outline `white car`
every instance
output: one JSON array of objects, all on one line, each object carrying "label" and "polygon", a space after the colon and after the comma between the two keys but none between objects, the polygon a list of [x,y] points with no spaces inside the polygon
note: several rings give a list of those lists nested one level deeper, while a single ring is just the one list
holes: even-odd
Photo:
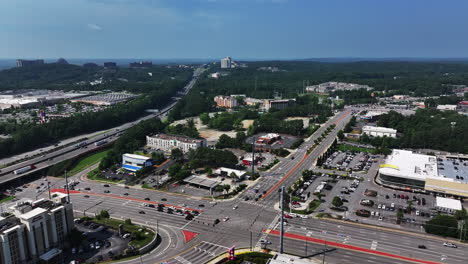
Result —
[{"label": "white car", "polygon": [[265,239],[261,239],[260,242],[262,244],[273,244],[271,242]]},{"label": "white car", "polygon": [[308,219],[308,216],[306,215],[299,215],[300,217],[304,219]]},{"label": "white car", "polygon": [[223,220],[225,222],[229,220],[229,217],[224,217]]},{"label": "white car", "polygon": [[371,211],[371,216],[374,216],[375,214],[375,212],[373,211]]},{"label": "white car", "polygon": [[381,209],[385,210],[386,206],[384,205],[382,205]]},{"label": "white car", "polygon": [[375,216],[380,216],[380,213],[376,211],[375,214]]},{"label": "white car", "polygon": [[394,208],[395,206],[395,204],[393,203],[391,203],[391,207]]},{"label": "white car", "polygon": [[382,204],[379,204],[378,207],[378,209],[382,209]]},{"label": "white car", "polygon": [[418,209],[416,212],[417,217],[418,216],[420,215],[420,211]]},{"label": "white car", "polygon": [[233,210],[236,210],[238,207],[238,205],[235,205],[233,208]]},{"label": "white car", "polygon": [[446,242],[444,242],[443,245],[447,247],[456,248],[457,248],[457,245],[452,243]]}]

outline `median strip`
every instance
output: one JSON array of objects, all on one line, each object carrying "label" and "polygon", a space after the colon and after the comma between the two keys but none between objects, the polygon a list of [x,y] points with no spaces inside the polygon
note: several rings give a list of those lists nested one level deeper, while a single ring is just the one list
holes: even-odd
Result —
[{"label": "median strip", "polygon": [[[298,240],[306,241],[318,244],[324,244],[328,246],[350,250],[362,252],[364,253],[377,255],[389,258],[397,259],[416,263],[429,264],[440,264],[442,263],[417,259],[398,255],[380,251],[359,247],[341,243],[320,239],[310,237],[296,234],[292,233],[285,232],[284,237],[293,239]],[[280,232],[276,230],[270,230],[264,229],[263,232],[272,235],[279,236]]]}]

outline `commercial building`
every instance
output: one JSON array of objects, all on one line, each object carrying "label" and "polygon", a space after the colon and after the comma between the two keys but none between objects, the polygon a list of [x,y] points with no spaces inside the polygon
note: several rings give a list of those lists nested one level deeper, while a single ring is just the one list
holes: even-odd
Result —
[{"label": "commercial building", "polygon": [[126,93],[109,93],[107,94],[101,94],[84,97],[78,98],[71,100],[71,102],[78,102],[87,103],[100,106],[109,106],[128,101],[136,97],[137,96],[132,94]]},{"label": "commercial building", "polygon": [[462,197],[468,197],[468,156],[456,156],[444,155],[434,156],[414,153],[410,151],[394,149],[391,155],[387,156],[386,160],[380,167],[377,180],[385,185],[411,190],[452,195]]},{"label": "commercial building", "polygon": [[18,59],[16,62],[16,67],[20,68],[22,67],[26,67],[33,66],[42,65],[44,64],[44,60],[40,59],[36,60],[28,60]]},{"label": "commercial building", "polygon": [[326,82],[328,83],[324,83],[316,85],[308,86],[306,87],[306,91],[311,92],[326,94],[336,91],[348,91],[355,90],[364,89],[368,91],[373,89],[373,88],[367,85],[355,84],[351,83],[335,82]]},{"label": "commercial building", "polygon": [[117,63],[115,62],[104,62],[103,65],[104,67],[109,68],[113,68],[117,67]]},{"label": "commercial building", "polygon": [[267,99],[265,100],[264,101],[263,108],[267,111],[271,109],[275,109],[280,110],[293,106],[296,104],[296,100],[294,99]]},{"label": "commercial building", "polygon": [[214,172],[219,175],[223,177],[228,177],[237,178],[241,180],[245,178],[247,174],[246,171],[239,170],[228,168],[222,167],[220,168],[215,170]]},{"label": "commercial building", "polygon": [[444,197],[436,197],[436,203],[435,205],[438,210],[450,213],[454,213],[456,211],[462,210],[463,208],[460,200],[453,199]]},{"label": "commercial building", "polygon": [[140,155],[126,153],[122,155],[122,167],[126,170],[134,172],[146,167],[152,166],[152,159],[148,157]]},{"label": "commercial building", "polygon": [[52,104],[61,100],[66,100],[84,96],[86,94],[74,93],[66,93],[62,91],[40,90],[14,90],[12,91],[5,91],[0,93],[0,109],[15,108],[26,108],[39,106],[43,105]]},{"label": "commercial building", "polygon": [[437,110],[448,111],[453,111],[457,110],[457,105],[438,105],[437,108]]},{"label": "commercial building", "polygon": [[63,263],[61,249],[66,243],[66,237],[70,231],[74,228],[72,203],[67,203],[67,195],[59,193],[53,193],[53,200],[49,200],[41,199],[34,202],[30,201],[19,203],[9,208],[12,213],[5,217],[0,217],[0,263],[10,264],[31,263]]},{"label": "commercial building", "polygon": [[207,144],[205,139],[197,139],[191,138],[184,136],[165,134],[155,134],[157,135],[147,136],[146,138],[147,144],[146,146],[152,149],[161,150],[168,152],[176,148],[180,149],[185,153],[192,149],[196,149],[200,147],[205,147]]},{"label": "commercial building", "polygon": [[244,99],[244,103],[249,106],[255,106],[257,105],[261,107],[262,109],[264,101],[265,100],[253,98],[248,97]]},{"label": "commercial building", "polygon": [[269,133],[267,134],[257,138],[255,144],[264,145],[270,145],[277,141],[281,139],[281,137],[279,134],[273,133]]},{"label": "commercial building", "polygon": [[220,64],[221,62],[221,68],[231,68],[232,66],[232,61],[231,57],[227,57],[222,59],[221,58]]},{"label": "commercial building", "polygon": [[238,102],[236,98],[231,96],[223,96],[219,95],[221,96],[216,96],[214,97],[214,101],[215,101],[217,106],[220,107],[233,108],[237,106],[238,106]]},{"label": "commercial building", "polygon": [[362,132],[370,136],[379,137],[385,137],[383,136],[389,137],[396,138],[397,130],[391,128],[381,127],[369,126],[365,126],[362,128]]}]

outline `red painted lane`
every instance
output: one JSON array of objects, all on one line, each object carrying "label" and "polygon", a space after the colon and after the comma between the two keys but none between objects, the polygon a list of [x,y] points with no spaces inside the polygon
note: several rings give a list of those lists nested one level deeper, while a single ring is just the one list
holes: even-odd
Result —
[{"label": "red painted lane", "polygon": [[[295,171],[309,156],[309,154],[306,154],[300,162],[295,166],[278,182],[263,195],[262,199],[266,198],[283,183],[286,179],[292,175]],[[335,125],[339,123],[343,118],[345,118],[350,111],[349,109],[344,115],[334,122]]]},{"label": "red painted lane", "polygon": [[199,233],[194,232],[185,230],[182,230],[184,237],[185,242],[188,242],[197,236]]},{"label": "red painted lane", "polygon": [[[128,200],[158,205],[158,204],[162,204],[168,207],[173,207],[179,209],[186,209],[192,211],[197,211],[202,212],[202,210],[185,207],[177,206],[169,204],[165,204],[151,201],[128,197],[123,197],[115,195],[107,194],[101,194],[89,192],[85,192],[73,190],[69,190],[70,194],[84,194],[100,196],[109,197],[120,199]],[[66,193],[66,189],[51,189],[51,192],[57,192]]]},{"label": "red painted lane", "polygon": [[307,159],[309,155],[307,154],[306,154],[299,163],[296,164],[286,175],[271,188],[265,193],[262,198],[266,198],[279,186],[289,177],[294,173],[297,168]]},{"label": "red painted lane", "polygon": [[[441,264],[441,263],[423,260],[406,257],[393,254],[380,251],[373,250],[345,244],[341,243],[324,240],[310,237],[291,233],[285,232],[284,235],[285,237],[294,239],[299,240],[308,241],[314,243],[321,244],[325,244],[329,246],[351,250],[358,251],[370,254],[378,255],[390,258],[398,259],[417,263],[428,264]],[[271,230],[268,232],[264,228],[263,232],[278,236],[280,235],[280,232],[276,230]]]}]

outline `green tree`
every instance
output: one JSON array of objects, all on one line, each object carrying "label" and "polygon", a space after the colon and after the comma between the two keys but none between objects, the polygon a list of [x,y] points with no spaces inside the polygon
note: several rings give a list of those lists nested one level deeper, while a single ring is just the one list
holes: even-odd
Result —
[{"label": "green tree", "polygon": [[461,220],[468,219],[467,211],[463,208],[462,210],[458,210],[454,213],[454,217],[458,220]]},{"label": "green tree", "polygon": [[458,223],[455,217],[447,215],[437,215],[437,216],[430,220],[425,223],[424,227],[426,232],[428,233],[446,237],[452,237],[457,238],[458,232]]},{"label": "green tree", "polygon": [[344,138],[344,132],[341,130],[339,130],[337,134],[338,139],[342,141]]},{"label": "green tree", "polygon": [[179,148],[175,148],[171,150],[171,159],[172,159],[176,161],[181,161],[183,159],[184,155],[181,149]]},{"label": "green tree", "polygon": [[332,205],[336,207],[339,207],[343,205],[343,202],[341,198],[337,196],[335,196],[332,201]]},{"label": "green tree", "polygon": [[202,123],[202,124],[207,125],[209,124],[210,120],[209,114],[207,113],[201,113],[199,117]]}]

